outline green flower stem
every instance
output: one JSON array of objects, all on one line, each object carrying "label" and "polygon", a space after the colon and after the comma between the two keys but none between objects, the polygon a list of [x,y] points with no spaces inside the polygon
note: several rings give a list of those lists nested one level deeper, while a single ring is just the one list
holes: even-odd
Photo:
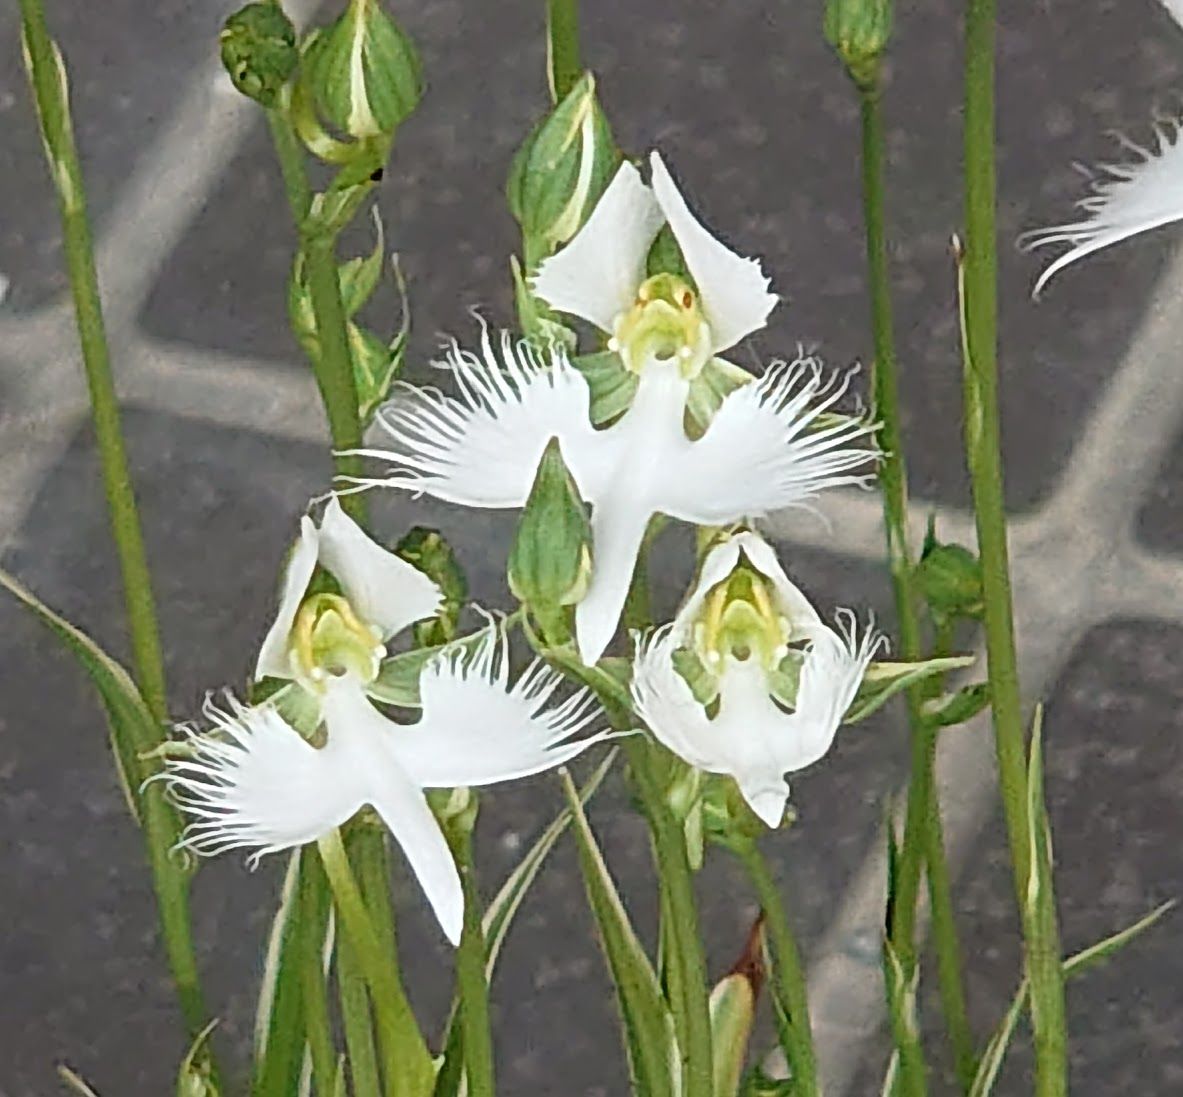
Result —
[{"label": "green flower stem", "polygon": [[743,841],[732,847],[743,865],[756,891],[765,919],[766,932],[771,943],[772,965],[770,985],[788,1022],[784,1049],[791,1068],[794,1094],[798,1097],[816,1097],[820,1092],[815,1054],[813,1044],[805,974],[783,899],[763,856],[754,841]]},{"label": "green flower stem", "polygon": [[654,779],[650,744],[640,736],[623,739],[622,745],[637,783],[650,827],[663,889],[663,913],[668,916],[668,926],[664,927],[671,954],[666,961],[676,969],[670,981],[676,991],[670,1004],[675,1017],[683,1063],[684,1097],[711,1097],[713,1090],[712,1046],[706,964],[699,928],[692,873],[681,825],[673,816]]},{"label": "green flower stem", "polygon": [[311,848],[305,848],[301,853],[299,885],[301,889],[300,916],[300,979],[304,1032],[310,1054],[314,1087],[318,1097],[333,1097],[336,1071],[336,1052],[334,1046],[325,985],[323,928],[325,924],[324,912],[327,897],[324,885],[324,875]]},{"label": "green flower stem", "polygon": [[387,1097],[422,1097],[431,1091],[433,1072],[430,1054],[415,1021],[395,971],[391,966],[380,934],[370,917],[338,831],[334,831],[317,842],[343,931],[348,936],[370,989],[375,1015]]},{"label": "green flower stem", "polygon": [[548,76],[553,102],[558,103],[564,99],[581,77],[582,73],[578,36],[578,0],[547,0],[547,64]]},{"label": "green flower stem", "polygon": [[287,113],[283,110],[276,108],[266,110],[268,123],[284,183],[286,196],[296,225],[302,225],[311,205],[312,193],[305,168],[303,148]]},{"label": "green flower stem", "polygon": [[[965,445],[972,487],[983,580],[984,622],[997,760],[1015,884],[1020,910],[1025,911],[1032,870],[1025,750],[1025,738],[1017,664],[1009,573],[997,385],[997,283],[995,206],[996,202],[994,100],[995,0],[968,0],[966,15],[965,127],[964,139],[966,235],[962,269],[965,359]],[[1042,1021],[1034,1027],[1037,1097],[1056,1097],[1068,1091],[1062,976],[1059,965],[1028,965],[1030,977],[1041,981]],[[1052,898],[1050,933],[1058,938]],[[1033,942],[1027,937],[1027,950],[1047,942]],[[1042,886],[1051,887],[1050,873]]]},{"label": "green flower stem", "polygon": [[[136,682],[149,710],[162,727],[152,741],[138,744],[145,754],[163,741],[163,726],[168,720],[167,697],[154,600],[133,487],[129,473],[103,318],[86,203],[85,186],[71,125],[65,65],[49,35],[41,0],[20,0],[25,57],[50,171],[58,195],[65,254],[111,525],[120,564]],[[169,855],[178,833],[177,815],[164,801],[160,785],[143,793],[144,831],[150,861],[163,941],[188,1033],[195,1039],[207,1025],[208,1019],[198,976],[190,919],[187,870]]]},{"label": "green flower stem", "polygon": [[495,1092],[493,1056],[489,1010],[489,991],[486,973],[486,949],[482,924],[481,906],[476,886],[471,834],[466,827],[454,826],[446,828],[448,840],[456,859],[464,890],[465,906],[463,932],[456,956],[460,1017],[462,1032],[467,1097],[492,1097]]},{"label": "green flower stem", "polygon": [[50,170],[58,195],[66,260],[110,519],[120,562],[137,684],[152,714],[163,723],[167,720],[167,698],[154,601],[135,498],[128,467],[103,318],[82,174],[73,135],[64,65],[48,32],[40,0],[20,0],[26,61]]},{"label": "green flower stem", "polygon": [[363,971],[355,950],[347,938],[337,941],[336,951],[340,1007],[354,1097],[380,1097],[382,1091],[367,988]]}]

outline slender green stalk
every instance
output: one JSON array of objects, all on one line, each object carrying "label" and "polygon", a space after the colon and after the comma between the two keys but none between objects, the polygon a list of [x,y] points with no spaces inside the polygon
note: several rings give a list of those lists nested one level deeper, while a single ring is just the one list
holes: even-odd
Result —
[{"label": "slender green stalk", "polygon": [[[923,650],[907,524],[907,479],[902,435],[887,258],[884,169],[885,136],[877,71],[873,79],[859,86],[862,139],[862,176],[866,241],[875,349],[874,400],[880,427],[876,438],[883,455],[879,478],[883,501],[888,558],[896,605],[901,656],[906,660],[920,659]],[[915,923],[921,874],[926,864],[942,1006],[960,1081],[966,1088],[973,1078],[974,1044],[968,1022],[955,923],[934,774],[936,731],[924,718],[921,704],[932,688],[922,682],[906,692],[912,747],[911,774],[890,931],[892,943],[908,973],[916,963]],[[914,1068],[924,1072],[922,1055],[901,1058],[902,1082],[912,1090],[924,1080],[906,1076]]]},{"label": "slender green stalk", "polygon": [[167,721],[167,698],[155,607],[135,497],[128,468],[103,318],[82,174],[73,135],[69,106],[67,76],[61,56],[49,35],[40,0],[20,0],[23,23],[23,45],[50,172],[58,194],[65,254],[111,525],[120,563],[136,681],[151,712],[161,722]]},{"label": "slender green stalk", "polygon": [[672,815],[653,778],[649,743],[639,738],[628,738],[622,742],[640,791],[652,836],[663,889],[663,911],[668,917],[669,964],[677,968],[669,983],[676,990],[670,1004],[675,1016],[683,1061],[684,1097],[711,1097],[713,1090],[712,1048],[706,963],[699,928],[692,872],[689,863],[682,827]]},{"label": "slender green stalk", "polygon": [[318,1097],[332,1097],[335,1083],[336,1059],[328,1007],[324,966],[324,912],[327,898],[324,883],[324,876],[314,851],[309,846],[301,852],[299,885],[301,889],[300,960],[300,977],[305,1038],[310,1052],[314,1087]]},{"label": "slender green stalk", "polygon": [[369,986],[374,1009],[387,1097],[420,1097],[430,1091],[433,1073],[430,1055],[388,957],[379,933],[369,915],[339,833],[335,830],[317,843],[334,898],[343,933],[347,934]]},{"label": "slender green stalk", "polygon": [[286,195],[296,226],[302,225],[311,204],[312,193],[305,168],[303,148],[288,115],[281,109],[268,109],[266,113],[269,127],[284,183]]},{"label": "slender green stalk", "polygon": [[[997,300],[994,88],[995,0],[969,0],[966,11],[965,162],[965,249],[962,269],[963,315],[965,351],[965,445],[972,487],[983,580],[984,622],[997,760],[1015,884],[1020,910],[1026,912],[1032,867],[1025,746],[1010,589],[997,385]],[[1067,1071],[1062,979],[1060,965],[1039,965],[1038,969],[1029,965],[1031,979],[1041,978],[1042,1024],[1035,1024],[1036,1094],[1043,1097],[1066,1093]],[[1055,933],[1054,897],[1050,897],[1051,931]],[[1042,885],[1052,888],[1050,872]]]},{"label": "slender green stalk", "polygon": [[336,951],[339,993],[342,1021],[354,1097],[380,1097],[382,1091],[367,988],[360,962],[352,945],[347,939],[337,941]]},{"label": "slender green stalk", "polygon": [[[143,753],[162,742],[168,707],[155,606],[135,497],[128,467],[102,311],[83,178],[70,118],[67,75],[61,55],[50,37],[40,0],[20,0],[23,49],[50,171],[58,196],[65,255],[111,526],[119,558],[136,682],[150,713],[161,725],[152,742],[139,744]],[[143,793],[144,829],[155,889],[162,936],[187,1029],[192,1039],[202,1032],[208,1020],[198,977],[189,910],[188,873],[170,854],[179,827],[176,815],[165,803],[159,785]]]},{"label": "slender green stalk", "polygon": [[495,1092],[493,1056],[489,1010],[489,993],[486,972],[486,950],[482,923],[481,906],[476,887],[471,835],[467,829],[448,827],[448,839],[456,858],[463,885],[465,904],[463,932],[456,956],[460,1016],[462,1031],[467,1096],[472,1097],[492,1097]]},{"label": "slender green stalk", "polygon": [[553,100],[557,103],[563,100],[578,81],[582,73],[578,36],[578,0],[547,0],[547,63],[548,79]]},{"label": "slender green stalk", "polygon": [[790,1064],[794,1095],[798,1097],[816,1097],[820,1092],[815,1054],[813,1044],[805,974],[783,899],[764,858],[754,842],[744,842],[733,847],[749,876],[764,912],[766,932],[771,944],[772,959],[770,985],[784,1014],[788,1018],[785,1052]]}]

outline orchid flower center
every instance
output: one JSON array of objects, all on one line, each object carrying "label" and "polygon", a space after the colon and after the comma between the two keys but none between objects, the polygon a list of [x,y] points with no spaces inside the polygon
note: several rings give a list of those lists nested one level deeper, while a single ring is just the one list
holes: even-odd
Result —
[{"label": "orchid flower center", "polygon": [[618,353],[626,368],[639,375],[651,361],[676,363],[682,376],[688,380],[695,378],[710,359],[712,354],[710,328],[701,311],[698,295],[686,281],[677,275],[664,273],[649,278],[639,286],[634,305],[614,318],[612,336],[608,344],[609,350]]},{"label": "orchid flower center", "polygon": [[706,598],[702,613],[694,628],[694,644],[700,659],[717,674],[728,659],[740,662],[755,660],[768,672],[772,672],[788,652],[788,641],[791,631],[790,622],[777,611],[768,582],[765,577],[740,564],[730,576],[711,589]]},{"label": "orchid flower center", "polygon": [[332,678],[352,676],[364,683],[372,682],[378,674],[380,661],[385,652],[380,630],[363,622],[346,599],[340,595],[321,593],[308,598],[303,602],[297,614],[291,637],[289,655],[296,678],[315,687]]}]

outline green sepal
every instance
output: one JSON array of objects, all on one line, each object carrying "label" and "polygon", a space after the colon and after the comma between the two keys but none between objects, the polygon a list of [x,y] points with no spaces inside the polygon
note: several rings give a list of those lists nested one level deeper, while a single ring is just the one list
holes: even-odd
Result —
[{"label": "green sepal", "polygon": [[569,93],[529,135],[513,161],[506,191],[509,207],[521,226],[526,270],[532,272],[537,264],[575,236],[613,177],[622,159],[606,119],[596,99],[594,77],[588,72],[574,85]]},{"label": "green sepal", "polygon": [[299,52],[295,28],[277,2],[249,3],[227,18],[219,37],[221,60],[233,84],[241,93],[268,108],[275,106],[298,64]]},{"label": "green sepal", "polygon": [[678,647],[672,654],[671,661],[674,669],[687,685],[695,699],[700,705],[709,706],[718,699],[719,693],[718,679],[702,661],[691,647]]},{"label": "green sepal", "polygon": [[395,545],[394,553],[425,574],[437,584],[445,599],[436,617],[415,623],[413,629],[417,646],[424,647],[449,643],[455,636],[460,612],[468,596],[467,579],[450,545],[439,531],[426,527],[414,526]]},{"label": "green sepal", "polygon": [[697,291],[697,285],[686,263],[680,247],[670,225],[666,223],[661,228],[654,239],[646,258],[646,277],[652,277],[663,273],[676,275]]},{"label": "green sepal", "polygon": [[950,656],[908,663],[898,662],[874,662],[870,664],[854,700],[843,719],[843,723],[853,723],[866,718],[885,704],[891,697],[917,683],[935,675],[943,674],[972,665],[975,661],[975,656]]},{"label": "green sepal", "polygon": [[312,741],[316,740],[321,727],[320,702],[314,695],[295,682],[274,678],[266,678],[250,687],[249,694],[251,705],[269,703],[288,724],[307,740]]},{"label": "green sepal", "polygon": [[574,357],[571,362],[586,380],[590,393],[590,418],[596,427],[607,425],[619,418],[630,407],[639,383],[639,376],[625,367],[616,353],[607,351]]},{"label": "green sepal", "polygon": [[359,139],[390,136],[417,105],[424,89],[420,59],[411,41],[383,10],[379,0],[351,0],[348,9],[331,25],[319,33],[304,58],[307,84],[322,116],[338,131]]},{"label": "green sepal", "polygon": [[367,302],[378,285],[383,267],[384,255],[384,226],[376,205],[371,211],[375,234],[375,244],[369,254],[352,258],[339,265],[339,276],[342,302],[347,318],[352,318]]}]

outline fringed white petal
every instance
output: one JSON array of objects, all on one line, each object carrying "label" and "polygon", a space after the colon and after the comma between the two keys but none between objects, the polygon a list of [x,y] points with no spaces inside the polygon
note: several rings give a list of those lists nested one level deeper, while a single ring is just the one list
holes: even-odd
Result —
[{"label": "fringed white petal", "polygon": [[464,911],[464,897],[456,865],[446,841],[418,782],[406,771],[395,748],[394,734],[403,730],[376,711],[357,684],[346,680],[329,688],[324,707],[329,746],[335,742],[347,744],[355,763],[363,772],[366,789],[365,798],[379,814],[403,852],[448,940],[456,946],[461,936]]},{"label": "fringed white petal", "polygon": [[270,677],[291,678],[292,673],[287,653],[289,636],[300,605],[317,564],[319,539],[317,530],[310,517],[304,516],[301,521],[301,535],[288,560],[281,591],[280,605],[275,619],[262,643],[256,665],[255,680]]},{"label": "fringed white petal", "polygon": [[1183,0],[1161,0],[1164,6],[1179,25],[1183,28]]},{"label": "fringed white petal", "polygon": [[780,760],[785,771],[792,772],[813,764],[828,751],[843,717],[853,701],[870,661],[886,640],[869,623],[860,637],[854,615],[845,610],[838,616],[838,630],[824,629],[814,637],[802,665],[795,710],[791,717],[791,732],[780,740]]},{"label": "fringed white petal", "polygon": [[698,288],[704,315],[710,327],[712,351],[717,353],[736,344],[745,336],[765,326],[768,317],[779,298],[769,291],[770,281],[764,274],[758,260],[740,256],[711,234],[691,212],[658,153],[653,151],[650,159],[654,193],[680,247],[688,268]]},{"label": "fringed white petal", "polygon": [[646,529],[654,509],[627,473],[601,491],[594,501],[591,520],[593,555],[592,577],[587,592],[575,609],[575,632],[581,659],[588,665],[594,665],[603,654],[616,630],[624,605]]},{"label": "fringed white petal", "polygon": [[[1183,218],[1183,144],[1179,139],[1179,121],[1156,125],[1153,147],[1143,148],[1123,139],[1122,145],[1138,158],[1130,164],[1103,164],[1093,185],[1094,193],[1076,204],[1088,215],[1081,220],[1027,233],[1021,240],[1022,245],[1031,249],[1063,243],[1073,245],[1041,274],[1034,289],[1035,297],[1055,274],[1079,259],[1135,235]],[[1177,8],[1183,8],[1183,0],[1175,0]]]},{"label": "fringed white petal", "polygon": [[190,820],[179,845],[205,857],[240,848],[251,850],[252,863],[264,855],[310,843],[349,819],[364,804],[365,770],[353,771],[339,749],[316,749],[291,728],[269,704],[248,708],[229,696],[224,708],[207,699],[204,711],[213,726],[213,733],[191,735],[188,741],[193,757],[167,759],[162,778],[177,805]]},{"label": "fringed white petal", "polygon": [[629,308],[645,275],[645,258],[665,218],[651,190],[643,183],[634,165],[624,162],[582,228],[568,245],[542,263],[533,282],[534,292],[556,310],[578,316],[611,333],[615,316]]},{"label": "fringed white petal", "polygon": [[362,620],[382,630],[382,639],[386,640],[412,623],[436,614],[444,597],[436,583],[423,573],[370,538],[353,519],[346,515],[335,495],[327,504],[320,528],[320,562],[339,582],[345,596]]},{"label": "fringed white petal", "polygon": [[809,358],[774,366],[759,379],[728,394],[702,438],[688,446],[685,458],[666,470],[655,501],[656,508],[673,517],[703,525],[720,525],[783,508],[809,504],[821,491],[844,485],[865,485],[871,478],[876,451],[858,443],[872,434],[875,426],[867,420],[846,419],[835,425],[811,430],[816,419],[834,406],[848,388],[849,374],[825,376],[820,365]]},{"label": "fringed white petal", "polygon": [[565,351],[556,345],[543,355],[526,342],[515,343],[503,332],[498,356],[485,329],[479,357],[454,345],[445,364],[454,376],[461,396],[448,397],[435,390],[399,385],[395,398],[380,410],[377,419],[393,442],[391,450],[365,450],[362,454],[391,462],[396,467],[388,478],[364,482],[401,488],[468,506],[507,508],[524,506],[545,447],[553,436],[559,439],[564,459],[578,483],[582,470],[594,464],[595,434],[589,415],[590,394],[585,380],[569,361]]},{"label": "fringed white petal", "polygon": [[674,669],[672,656],[680,641],[672,627],[667,625],[639,641],[634,660],[631,688],[635,711],[661,743],[695,768],[710,772],[724,772],[711,749],[711,721],[683,678]]},{"label": "fringed white petal", "polygon": [[603,715],[591,694],[585,689],[560,699],[556,696],[564,679],[535,660],[511,687],[507,640],[501,626],[490,626],[474,650],[457,647],[442,652],[426,666],[419,680],[423,718],[412,726],[391,725],[394,751],[417,783],[425,787],[478,786],[525,777],[562,765],[605,737],[607,733],[583,734]]}]

